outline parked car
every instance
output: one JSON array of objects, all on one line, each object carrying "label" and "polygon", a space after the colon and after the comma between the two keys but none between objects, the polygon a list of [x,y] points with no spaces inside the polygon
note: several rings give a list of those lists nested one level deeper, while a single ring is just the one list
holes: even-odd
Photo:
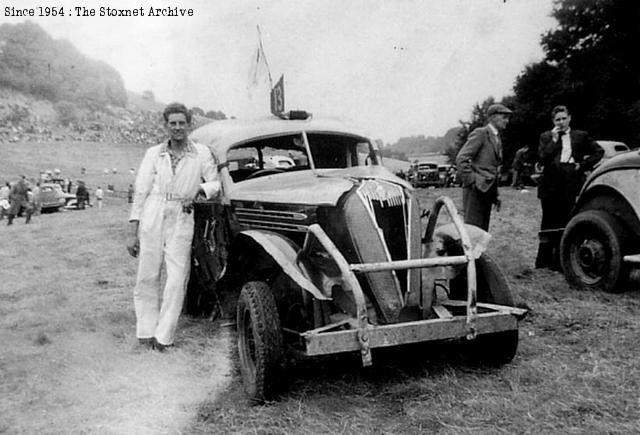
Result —
[{"label": "parked car", "polygon": [[420,187],[439,186],[441,185],[440,173],[438,168],[438,164],[433,162],[419,162],[414,164],[410,180],[412,186],[416,188]]},{"label": "parked car", "polygon": [[60,185],[56,183],[42,183],[40,187],[40,195],[41,211],[57,211],[65,205],[65,196]]},{"label": "parked car", "polygon": [[[185,303],[186,313],[208,315],[215,309],[235,312],[240,369],[246,393],[254,401],[270,397],[282,386],[285,354],[312,356],[351,352],[359,353],[365,366],[372,364],[371,349],[437,340],[459,340],[470,357],[487,364],[504,364],[514,357],[518,343],[518,320],[527,311],[515,307],[509,287],[497,264],[483,253],[489,237],[484,231],[463,224],[450,198],[439,198],[432,206],[424,229],[421,220],[422,209],[410,184],[392,174],[382,163],[373,142],[353,128],[336,121],[270,118],[256,121],[225,120],[205,125],[192,133],[192,139],[209,146],[220,168],[221,195],[216,199],[196,201],[192,267]],[[266,168],[265,156],[292,153],[296,166],[289,168]],[[450,214],[453,224],[437,225],[442,207]],[[247,161],[255,162],[252,168],[242,163]]]},{"label": "parked car", "polygon": [[623,291],[631,270],[640,264],[640,183],[640,152],[634,151],[613,157],[599,165],[588,177],[578,197],[569,222],[562,235],[560,248],[562,268],[568,282],[574,287],[584,290],[600,290],[608,292],[616,292]]},{"label": "parked car", "polygon": [[290,169],[294,167],[295,163],[292,158],[287,156],[276,155],[274,156],[267,156],[265,159],[265,167],[274,168]]},{"label": "parked car", "polygon": [[624,153],[630,151],[629,147],[625,143],[616,141],[597,140],[596,142],[604,151],[603,158],[602,156],[601,163],[619,154]]},{"label": "parked car", "polygon": [[439,175],[440,181],[440,187],[448,187],[456,185],[456,169],[454,165],[448,164],[442,164],[438,166]]}]

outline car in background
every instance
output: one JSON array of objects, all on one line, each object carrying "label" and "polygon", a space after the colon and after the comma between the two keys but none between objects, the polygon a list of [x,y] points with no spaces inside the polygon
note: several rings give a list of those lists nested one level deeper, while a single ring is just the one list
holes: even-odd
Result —
[{"label": "car in background", "polygon": [[294,161],[291,157],[279,155],[274,155],[276,156],[271,156],[265,157],[265,168],[272,168],[289,169],[295,167],[296,165]]},{"label": "car in background", "polygon": [[58,183],[42,183],[40,186],[40,202],[42,211],[57,211],[64,207],[66,202],[65,195],[61,187]]},{"label": "car in background", "polygon": [[434,162],[419,162],[414,164],[411,171],[410,182],[414,188],[435,186],[436,187],[441,186],[440,172],[438,168],[438,164]]},{"label": "car in background", "polygon": [[568,224],[562,231],[560,246],[561,265],[565,276],[570,285],[581,290],[598,290],[608,292],[619,292],[624,290],[631,271],[640,265],[640,151],[632,151],[617,155],[601,163],[588,177],[578,197]]},{"label": "car in background", "polygon": [[456,185],[456,170],[454,165],[450,164],[439,164],[438,168],[440,180],[440,187],[450,187]]},{"label": "car in background", "polygon": [[[248,120],[235,119],[216,121],[193,131],[190,138],[209,147],[219,168],[220,194],[215,198],[197,200],[194,205],[195,220],[191,269],[184,308],[187,314],[208,316],[234,314],[237,333],[238,362],[246,394],[253,400],[262,401],[283,386],[283,371],[290,355],[314,356],[353,352],[359,355],[364,366],[372,365],[372,349],[412,343],[445,340],[458,341],[473,361],[496,366],[511,361],[518,346],[517,320],[527,311],[515,307],[509,286],[498,266],[483,251],[489,237],[486,232],[462,222],[451,199],[438,197],[425,220],[415,189],[384,167],[375,143],[350,125],[331,119],[283,119],[271,117]],[[268,167],[266,159],[277,155],[289,155],[296,165],[288,168]],[[439,183],[437,164],[428,165],[429,182]],[[444,208],[454,223],[438,224],[438,215]]]},{"label": "car in background", "polygon": [[600,164],[605,161],[619,154],[629,152],[630,148],[626,144],[622,142],[605,140],[597,140],[596,142],[604,151],[603,157],[598,164]]}]

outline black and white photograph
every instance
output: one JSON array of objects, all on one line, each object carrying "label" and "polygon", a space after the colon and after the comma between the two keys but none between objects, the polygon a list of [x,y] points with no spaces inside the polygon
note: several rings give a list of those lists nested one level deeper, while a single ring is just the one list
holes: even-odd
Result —
[{"label": "black and white photograph", "polygon": [[633,0],[355,0],[351,1],[65,0],[2,0],[0,12],[0,434],[640,434],[640,345],[635,337],[640,331],[640,64],[635,43],[640,40],[640,4]]}]

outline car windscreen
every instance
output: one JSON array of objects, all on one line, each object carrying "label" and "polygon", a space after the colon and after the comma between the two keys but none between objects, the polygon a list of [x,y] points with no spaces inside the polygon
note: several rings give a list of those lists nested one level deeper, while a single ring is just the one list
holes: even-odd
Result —
[{"label": "car windscreen", "polygon": [[361,138],[357,137],[336,134],[320,133],[307,133],[307,137],[315,168],[321,169],[328,168],[345,168],[370,164],[378,164],[377,157],[371,144]]}]

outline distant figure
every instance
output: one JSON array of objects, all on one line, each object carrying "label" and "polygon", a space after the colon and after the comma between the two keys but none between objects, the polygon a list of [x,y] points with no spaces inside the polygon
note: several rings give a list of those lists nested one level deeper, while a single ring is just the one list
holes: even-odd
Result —
[{"label": "distant figure", "polygon": [[526,145],[517,150],[512,163],[513,180],[511,186],[517,189],[523,189],[525,185],[525,179],[532,174],[533,164],[530,153],[530,149],[528,145]]},{"label": "distant figure", "polygon": [[27,196],[28,192],[28,187],[26,182],[26,178],[23,174],[20,180],[14,184],[10,191],[9,197],[10,207],[8,213],[8,220],[7,225],[13,225],[13,220],[19,213],[21,209],[26,206],[28,200]]},{"label": "distant figure", "polygon": [[95,195],[97,203],[98,209],[101,209],[103,205],[103,201],[104,193],[100,186],[99,185],[95,192]]},{"label": "distant figure", "polygon": [[130,184],[127,192],[128,202],[129,203],[133,203],[134,189],[132,184]]},{"label": "distant figure", "polygon": [[85,182],[78,181],[78,186],[76,190],[76,194],[77,208],[81,210],[84,210],[88,202],[88,192],[84,183]]},{"label": "distant figure", "polygon": [[535,263],[535,268],[547,268],[553,270],[560,270],[558,246],[561,231],[548,231],[552,230],[562,230],[568,223],[571,211],[585,178],[585,171],[589,171],[601,158],[604,152],[600,146],[584,131],[570,129],[571,116],[566,106],[555,106],[551,114],[554,127],[549,131],[544,132],[540,135],[538,151],[539,164],[543,167],[542,174],[538,183],[538,197],[541,201],[542,213],[538,251]]},{"label": "distant figure", "polygon": [[463,189],[463,199],[464,219],[465,223],[474,225],[488,232],[491,210],[494,205],[498,211],[501,204],[498,190],[499,168],[502,163],[502,144],[499,133],[506,128],[512,111],[500,103],[489,106],[487,113],[488,121],[486,126],[476,128],[469,136],[457,155],[456,163]]},{"label": "distant figure", "polygon": [[25,220],[25,224],[29,224],[30,222],[35,209],[35,198],[33,192],[31,188],[27,188],[27,200],[24,206]]},{"label": "distant figure", "polygon": [[5,215],[7,215],[10,207],[9,199],[10,189],[10,185],[7,181],[0,189],[0,220],[4,219]]},{"label": "distant figure", "polygon": [[33,214],[37,216],[41,214],[42,201],[41,194],[40,181],[38,181],[32,191],[33,197],[33,205],[34,207]]}]

